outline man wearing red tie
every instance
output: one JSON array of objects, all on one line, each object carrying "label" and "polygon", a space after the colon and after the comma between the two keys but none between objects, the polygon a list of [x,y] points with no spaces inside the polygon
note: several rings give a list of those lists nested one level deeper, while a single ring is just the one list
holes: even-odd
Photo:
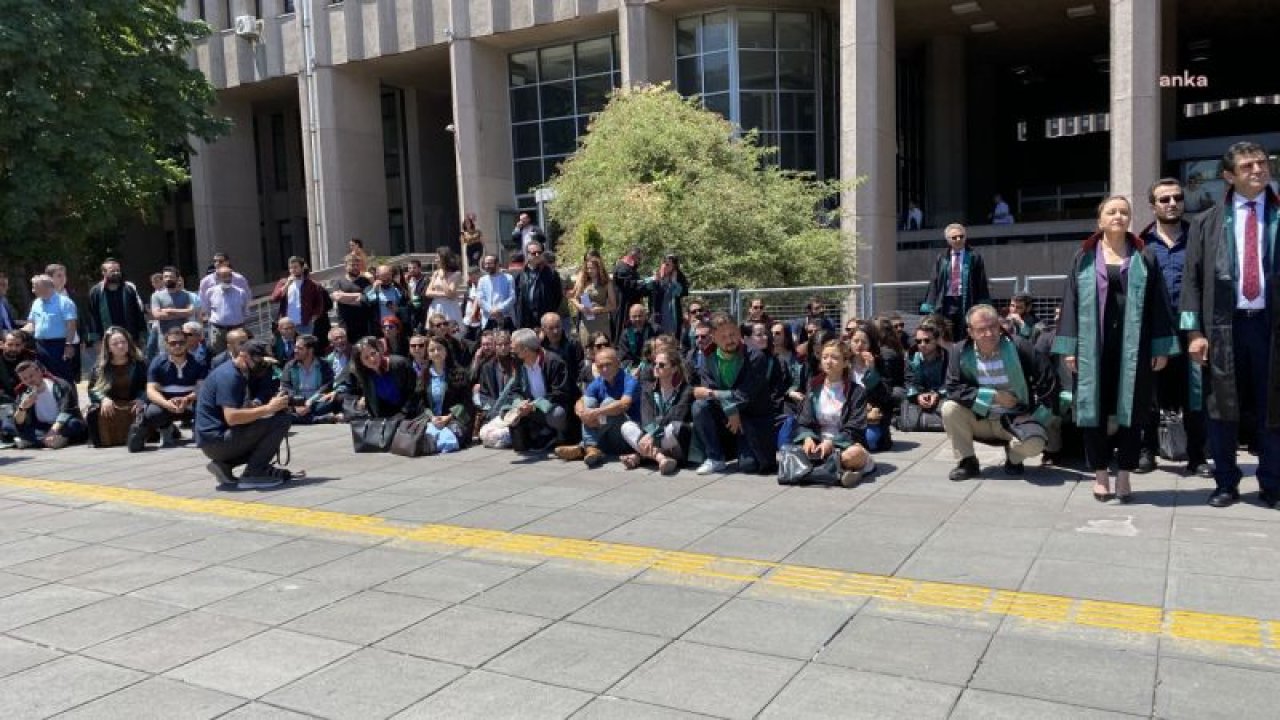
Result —
[{"label": "man wearing red tie", "polygon": [[1241,473],[1236,461],[1241,420],[1255,422],[1258,459],[1259,502],[1273,508],[1280,499],[1280,346],[1280,279],[1277,275],[1277,228],[1280,223],[1280,200],[1269,186],[1271,176],[1267,152],[1256,143],[1240,142],[1229,146],[1222,160],[1222,175],[1230,187],[1225,202],[1204,212],[1191,225],[1180,306],[1182,329],[1189,332],[1189,356],[1206,367],[1205,402],[1209,417],[1209,437],[1217,487],[1208,501],[1212,507],[1227,507],[1238,500]]},{"label": "man wearing red tie", "polygon": [[949,320],[953,339],[957,342],[967,338],[967,325],[966,314],[972,306],[991,303],[986,270],[982,257],[969,246],[966,227],[955,222],[944,229],[947,247],[939,256],[935,263],[934,270],[927,296],[920,309],[922,314],[941,313]]}]

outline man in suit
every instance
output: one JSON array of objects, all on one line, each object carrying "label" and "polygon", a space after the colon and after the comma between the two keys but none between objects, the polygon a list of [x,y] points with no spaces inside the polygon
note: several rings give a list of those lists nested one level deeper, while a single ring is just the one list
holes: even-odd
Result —
[{"label": "man in suit", "polygon": [[983,257],[968,245],[966,226],[953,222],[944,229],[947,247],[936,259],[927,296],[920,308],[921,314],[941,313],[951,322],[953,339],[958,342],[966,337],[967,311],[974,306],[991,303],[987,276]]},{"label": "man in suit", "polygon": [[1259,500],[1265,507],[1275,507],[1280,498],[1280,347],[1280,277],[1277,273],[1277,227],[1280,223],[1280,199],[1268,188],[1271,178],[1267,151],[1256,143],[1238,142],[1227,148],[1220,165],[1229,190],[1225,199],[1193,220],[1184,267],[1180,327],[1188,333],[1190,359],[1207,367],[1206,406],[1209,418],[1208,429],[1216,486],[1208,501],[1212,507],[1227,507],[1239,499],[1240,470],[1237,461],[1240,422],[1251,414],[1257,431]]},{"label": "man in suit", "polygon": [[511,346],[520,363],[515,372],[510,394],[511,408],[517,409],[517,418],[511,427],[513,448],[518,452],[545,453],[555,446],[566,444],[569,438],[576,437],[577,428],[568,414],[568,408],[572,408],[580,394],[578,388],[570,379],[568,367],[560,356],[543,348],[537,335],[533,330],[522,328],[511,335]]},{"label": "man in suit", "polygon": [[558,274],[544,263],[543,248],[538,242],[531,242],[528,246],[527,260],[524,268],[516,280],[516,325],[521,328],[535,329],[539,327],[542,316],[549,312],[557,312],[563,299],[562,283]]}]

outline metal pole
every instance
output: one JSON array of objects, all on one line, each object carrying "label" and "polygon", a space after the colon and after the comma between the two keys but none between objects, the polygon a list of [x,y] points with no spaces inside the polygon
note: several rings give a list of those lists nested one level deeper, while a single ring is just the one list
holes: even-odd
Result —
[{"label": "metal pole", "polygon": [[316,49],[313,0],[298,0],[299,17],[302,26],[304,86],[307,98],[307,132],[312,164],[312,182],[310,190],[314,215],[311,219],[313,226],[313,247],[317,250],[313,265],[318,268],[326,268],[331,266],[327,236],[323,164],[321,154],[321,143],[318,126],[319,102],[318,82],[316,76]]}]

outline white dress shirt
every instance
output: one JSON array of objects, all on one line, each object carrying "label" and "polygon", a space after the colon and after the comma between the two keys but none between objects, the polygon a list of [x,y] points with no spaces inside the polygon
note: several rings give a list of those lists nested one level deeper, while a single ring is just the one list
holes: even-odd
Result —
[{"label": "white dress shirt", "polygon": [[1244,297],[1243,288],[1245,273],[1245,251],[1246,245],[1245,236],[1248,214],[1246,203],[1251,200],[1237,193],[1233,194],[1235,247],[1238,272],[1237,277],[1237,310],[1259,310],[1265,308],[1266,288],[1267,279],[1264,270],[1263,262],[1268,241],[1265,220],[1266,196],[1265,191],[1254,198],[1258,229],[1259,247],[1258,255],[1260,288],[1261,292],[1255,300],[1250,301]]}]

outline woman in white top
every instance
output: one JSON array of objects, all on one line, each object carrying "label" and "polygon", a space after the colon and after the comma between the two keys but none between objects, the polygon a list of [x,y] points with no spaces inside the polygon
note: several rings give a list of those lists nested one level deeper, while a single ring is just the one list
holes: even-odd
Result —
[{"label": "woman in white top", "polygon": [[466,295],[467,285],[460,269],[459,257],[446,247],[440,247],[437,251],[438,264],[423,294],[430,302],[427,316],[437,313],[443,314],[449,321],[460,326],[462,322],[462,310],[460,300]]},{"label": "woman in white top", "polygon": [[846,487],[853,487],[860,483],[861,479],[875,470],[875,464],[866,446],[866,396],[864,388],[850,377],[850,352],[844,343],[832,340],[823,345],[820,363],[820,373],[812,382],[800,410],[794,441],[813,460],[824,460],[835,451],[839,453],[841,473],[840,484]]}]

